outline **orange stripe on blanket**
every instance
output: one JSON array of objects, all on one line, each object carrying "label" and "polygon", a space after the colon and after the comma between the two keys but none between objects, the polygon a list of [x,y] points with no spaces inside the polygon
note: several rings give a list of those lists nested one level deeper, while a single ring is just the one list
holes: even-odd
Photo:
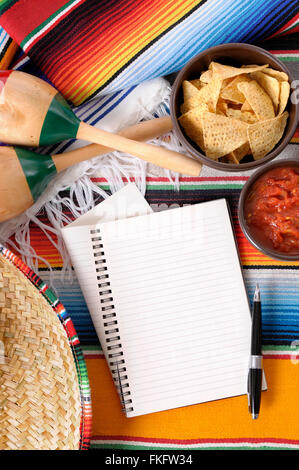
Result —
[{"label": "orange stripe on blanket", "polygon": [[[160,15],[162,7],[160,0],[154,0],[148,8],[140,8],[144,5],[140,5],[124,17],[116,18],[113,25],[106,29],[104,38],[102,37],[99,38],[97,19],[95,19],[95,22],[90,24],[88,30],[89,36],[87,44],[82,37],[82,43],[78,44],[72,51],[77,54],[75,59],[73,56],[64,58],[66,59],[65,65],[70,65],[76,63],[76,73],[78,66],[80,70],[86,70],[86,66],[95,61],[88,55],[91,51],[94,55],[94,51],[98,45],[100,45],[99,54],[95,57],[97,57],[96,65],[100,68],[107,60],[111,59],[111,44],[113,44],[116,51],[118,51],[121,44],[128,44],[129,34],[132,32],[136,34],[136,26],[143,17],[149,18],[148,24],[151,24],[154,17],[153,15]],[[68,73],[63,73],[58,69],[55,78],[55,79],[72,77],[72,72]],[[81,68],[77,61],[77,60],[84,57],[85,59]],[[51,59],[50,58],[45,63],[46,67]],[[86,56],[91,58],[86,62]],[[106,21],[109,25],[109,16]],[[52,67],[56,63],[51,62]],[[174,0],[166,0],[169,2]],[[137,38],[134,36],[135,42]]]},{"label": "orange stripe on blanket", "polygon": [[183,1],[179,3],[173,0],[168,5],[161,9],[148,19],[149,20],[131,31],[127,31],[124,37],[125,41],[122,40],[120,48],[114,47],[115,54],[111,56],[111,47],[107,52],[109,56],[105,60],[105,74],[101,73],[101,80],[98,84],[98,76],[100,68],[98,63],[103,57],[102,49],[97,56],[93,56],[87,64],[94,63],[95,65],[88,69],[88,74],[86,73],[81,77],[80,81],[73,85],[68,91],[68,95],[69,99],[75,102],[85,100],[93,91],[95,83],[101,86],[103,84],[132,57],[133,57],[151,41],[190,10],[193,2],[191,2],[187,7]]},{"label": "orange stripe on blanket", "polygon": [[14,41],[13,40],[7,49],[1,61],[0,62],[0,70],[4,70],[8,69],[19,47],[17,43]]},{"label": "orange stripe on blanket", "polygon": [[297,128],[291,140],[291,143],[299,143],[299,128]]},{"label": "orange stripe on blanket", "polygon": [[[67,98],[79,103],[84,99],[93,93],[94,85],[101,86],[119,70],[131,58],[142,49],[151,41],[192,9],[199,1],[190,0],[186,6],[186,1],[177,2],[173,0],[161,4],[153,2],[150,10],[146,12],[148,20],[136,26],[134,21],[131,26],[129,22],[124,26],[121,22],[115,36],[114,28],[106,33],[105,44],[101,38],[100,47],[94,47],[99,45],[100,39],[95,36],[93,45],[84,47],[84,43],[81,44],[82,52],[76,55],[76,59],[72,57],[64,63],[64,71],[63,78],[59,70],[54,76],[57,86]],[[115,54],[111,57],[111,42],[113,42]],[[99,71],[101,78],[100,82],[98,81]],[[105,64],[105,71],[101,70]],[[96,55],[94,50],[99,50]],[[92,51],[92,57],[88,53]],[[82,66],[79,65],[82,58]],[[76,68],[73,67],[76,61]],[[143,11],[140,16],[144,15]]]},{"label": "orange stripe on blanket", "polygon": [[290,261],[286,262],[273,259],[265,255],[254,247],[245,237],[242,233],[236,230],[237,234],[238,247],[239,249],[242,264],[246,266],[258,265],[281,266],[299,266],[299,261]]}]

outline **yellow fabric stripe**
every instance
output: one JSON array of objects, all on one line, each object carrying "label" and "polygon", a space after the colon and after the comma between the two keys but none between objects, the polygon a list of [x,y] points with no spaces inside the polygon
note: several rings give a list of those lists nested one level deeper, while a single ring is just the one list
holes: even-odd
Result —
[{"label": "yellow fabric stripe", "polygon": [[0,68],[1,70],[5,70],[9,68],[10,65],[12,60],[13,60],[14,56],[17,51],[19,46],[18,45],[16,42],[12,41],[0,62]]},{"label": "yellow fabric stripe", "polygon": [[299,439],[298,430],[299,415],[298,398],[299,381],[298,366],[294,364],[288,359],[264,359],[264,368],[268,386],[268,390],[262,393],[262,400],[259,420],[253,421],[248,411],[246,395],[176,409],[129,419],[122,414],[118,396],[106,363],[105,359],[90,359],[86,359],[92,392],[93,412],[93,435],[100,436],[126,436],[150,438],[183,439],[219,439],[256,438]]}]

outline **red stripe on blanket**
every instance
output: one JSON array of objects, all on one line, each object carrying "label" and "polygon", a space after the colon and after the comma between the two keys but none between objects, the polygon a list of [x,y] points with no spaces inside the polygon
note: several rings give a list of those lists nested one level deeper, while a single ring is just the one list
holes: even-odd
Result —
[{"label": "red stripe on blanket", "polygon": [[[31,33],[31,32],[60,8],[66,4],[65,0],[53,0],[46,2],[42,2],[39,0],[24,0],[16,3],[9,8],[1,17],[1,25],[5,30],[9,30],[12,37],[20,44],[27,35]],[[10,24],[10,20],[16,18],[26,18],[26,21],[18,22],[18,28],[14,29],[14,23]],[[28,14],[28,9],[30,9],[30,14]]]},{"label": "red stripe on blanket", "polygon": [[[136,2],[132,11],[129,16],[126,12],[123,17],[119,15],[110,19],[111,13],[107,17],[104,24],[98,24],[98,20],[96,20],[94,29],[89,24],[86,30],[86,38],[82,38],[80,44],[73,46],[73,55],[80,54],[85,58],[81,66],[77,66],[75,71],[72,67],[68,72],[57,69],[55,75],[55,80],[62,80],[69,84],[71,83],[68,79],[72,81],[76,78],[76,84],[70,88],[70,92],[72,91],[86,80],[85,76],[82,77],[82,71],[89,67],[89,74],[98,69],[102,63],[106,64],[104,68],[105,72],[104,79],[109,72],[109,64],[115,66],[117,63],[118,52],[108,59],[111,54],[111,44],[114,44],[115,51],[120,50],[116,45],[121,45],[125,38],[135,31],[136,36],[136,28],[140,27],[140,20],[145,13],[148,15],[149,21],[153,21],[153,14],[159,6],[159,0],[153,1],[150,6],[145,4],[141,10],[143,0],[140,5]],[[86,58],[86,50],[92,45],[99,52],[90,57],[88,62]],[[65,57],[64,68],[68,64],[71,68],[75,57]],[[53,59],[49,55],[48,61],[50,61],[49,67],[53,68]],[[85,87],[95,79],[91,78],[85,83]],[[118,27],[110,28],[113,23]],[[61,51],[57,50],[56,54],[61,55]],[[134,21],[128,21],[131,16]],[[126,17],[126,23],[122,24],[122,23]],[[142,24],[143,28],[146,29],[146,25]],[[60,82],[57,81],[58,87]]]},{"label": "red stripe on blanket", "polygon": [[[93,56],[89,61],[84,60],[84,67],[91,67],[90,72],[94,72],[101,66],[102,62],[106,63],[105,70],[102,75],[102,79],[108,79],[111,72],[111,67],[119,67],[124,58],[137,53],[139,49],[138,45],[134,46],[135,42],[134,37],[128,38],[127,45],[123,45],[118,51],[116,48],[112,59],[104,59],[104,52],[111,54],[111,41],[106,51],[102,48],[98,50],[98,54]],[[149,35],[151,28],[151,24],[155,22],[160,17],[166,13],[168,8],[175,7],[177,11],[182,7],[184,7],[184,0],[180,2],[173,0],[172,2],[164,6],[160,6],[159,12],[155,12],[155,9],[160,5],[158,0],[156,2],[157,6],[155,6],[155,2],[153,0],[151,7],[147,13],[149,19],[141,25],[138,21],[131,24],[130,26],[127,24],[125,29],[123,29],[123,35],[127,37],[129,33],[134,35],[137,38],[143,29],[143,33]],[[84,76],[77,81],[70,89],[69,92],[72,92],[72,100],[76,97],[79,92],[77,90],[85,83],[85,87],[91,86],[91,85],[94,80],[94,76],[91,75],[89,79]],[[74,69],[69,73],[62,77],[64,81],[67,75],[74,74]],[[113,40],[114,41],[119,41],[119,31]],[[163,30],[163,26],[161,26],[160,34]],[[97,32],[94,41],[98,37]],[[102,39],[97,42],[100,44]],[[147,9],[148,5],[144,5]],[[144,9],[142,13],[144,15]]]},{"label": "red stripe on blanket", "polygon": [[[292,26],[292,25],[296,23],[296,22],[299,18],[299,13],[297,14],[296,14],[294,18],[293,18],[289,21],[282,27],[276,32],[267,39],[270,39],[279,35],[282,35],[284,32],[287,33],[285,30]],[[296,28],[292,30],[292,33],[296,31],[297,30],[297,26]]]},{"label": "red stripe on blanket", "polygon": [[176,439],[154,438],[149,438],[126,436],[119,435],[117,436],[104,436],[100,435],[98,436],[93,436],[92,439],[93,441],[98,440],[106,441],[111,440],[134,442],[135,441],[147,443],[148,442],[154,443],[173,444],[186,445],[212,443],[216,444],[223,443],[242,443],[246,442],[251,443],[266,443],[280,444],[278,443],[287,444],[299,444],[299,440],[288,439],[270,438],[247,438],[217,439],[192,439],[180,440]]},{"label": "red stripe on blanket", "polygon": [[[72,38],[68,38],[67,44],[60,45],[60,47],[55,49],[51,49],[51,54],[49,54],[44,59],[44,65],[45,69],[48,67],[56,67],[59,71],[59,62],[65,64],[65,60],[69,60],[65,56],[71,46],[72,50],[72,57],[69,59],[72,64],[75,56],[83,51],[92,45],[95,47],[95,40],[99,39],[101,46],[101,51],[102,51],[106,43],[111,45],[109,33],[108,24],[112,24],[116,22],[116,18],[120,23],[124,15],[120,9],[124,6],[121,4],[127,0],[121,0],[114,8],[113,6],[109,7],[109,13],[106,13],[104,25],[99,24],[97,16],[91,19],[86,27],[81,29],[80,36],[81,40],[78,44],[77,36],[75,34]],[[139,3],[135,0],[134,9]],[[117,33],[120,34],[120,28],[117,26]],[[67,78],[67,74],[63,73],[63,78]],[[83,68],[86,68],[86,64],[84,61]],[[100,36],[104,32],[104,37]],[[83,39],[86,34],[87,39]],[[140,3],[145,0],[139,0]]]},{"label": "red stripe on blanket", "polygon": [[293,34],[299,31],[299,25],[297,25],[297,26],[289,30],[287,30],[279,35],[280,37],[290,35],[288,34]]},{"label": "red stripe on blanket", "polygon": [[269,52],[275,55],[276,54],[297,54],[299,53],[299,49],[295,50],[296,49],[290,50],[286,50],[287,49],[283,50],[269,50]]},{"label": "red stripe on blanket", "polygon": [[281,359],[286,360],[284,359],[298,361],[299,359],[299,355],[294,353],[294,355],[290,354],[289,355],[277,354],[272,354],[274,355],[268,354],[263,354],[263,359]]},{"label": "red stripe on blanket", "polygon": [[[230,176],[232,177],[225,176],[227,177],[180,177],[179,180],[181,182],[194,182],[215,181],[246,181],[250,178],[247,176]],[[169,182],[170,183],[169,179],[165,177],[147,177],[146,180],[148,182],[161,182],[165,183]],[[100,177],[95,177],[91,178],[94,183],[107,183],[107,179]],[[127,183],[128,179],[124,177],[123,176],[122,180]],[[130,179],[131,182],[135,182],[135,180],[132,176]]]},{"label": "red stripe on blanket", "polygon": [[[50,29],[52,29],[56,26],[55,25],[59,23],[65,18],[76,8],[83,2],[86,0],[82,0],[80,1],[71,7],[60,16],[58,18],[57,15],[55,21],[51,24],[51,28]],[[39,41],[45,36],[47,35],[49,31],[49,28],[45,28],[47,29],[41,34],[31,43],[30,42],[30,47],[26,47],[23,49],[27,52],[25,53],[29,53],[28,51]]]}]

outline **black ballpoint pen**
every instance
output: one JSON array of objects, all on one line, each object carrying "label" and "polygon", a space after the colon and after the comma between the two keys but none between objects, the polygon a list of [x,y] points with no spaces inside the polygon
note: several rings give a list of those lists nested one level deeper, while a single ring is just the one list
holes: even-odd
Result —
[{"label": "black ballpoint pen", "polygon": [[262,332],[261,311],[260,290],[258,284],[255,290],[254,297],[252,318],[251,341],[251,351],[248,376],[248,401],[249,411],[251,414],[253,419],[257,419],[259,414],[261,397],[262,383]]}]

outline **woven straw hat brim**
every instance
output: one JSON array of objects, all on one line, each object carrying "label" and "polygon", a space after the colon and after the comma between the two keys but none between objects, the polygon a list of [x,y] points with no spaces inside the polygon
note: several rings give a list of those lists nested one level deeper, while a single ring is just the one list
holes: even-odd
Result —
[{"label": "woven straw hat brim", "polygon": [[56,314],[44,298],[25,276],[12,264],[12,263],[0,256],[0,450],[8,449],[27,450],[37,449],[51,450],[58,449],[65,450],[78,449],[80,440],[81,401],[76,366],[66,333]]}]

